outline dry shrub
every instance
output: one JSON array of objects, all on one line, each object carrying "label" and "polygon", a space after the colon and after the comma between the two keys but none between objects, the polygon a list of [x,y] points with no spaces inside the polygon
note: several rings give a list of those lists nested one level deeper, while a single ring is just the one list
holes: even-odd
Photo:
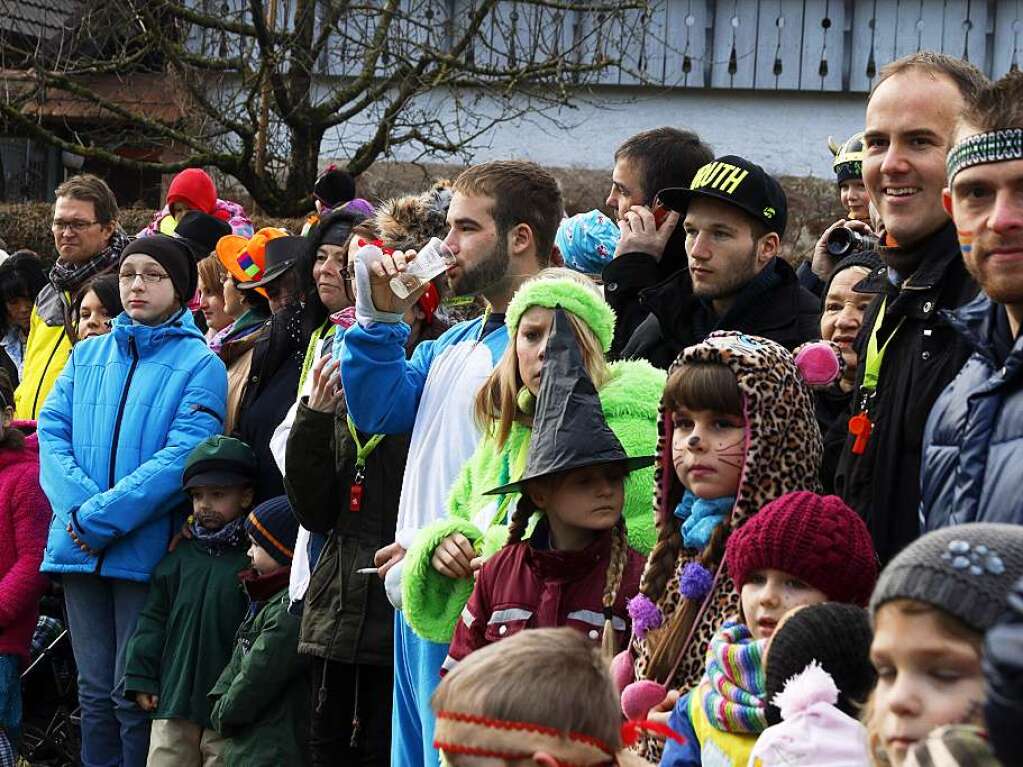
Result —
[{"label": "dry shrub", "polygon": [[[781,182],[788,196],[789,210],[787,233],[783,243],[783,254],[792,264],[808,258],[820,233],[842,214],[834,181],[810,177],[782,177]],[[455,178],[464,165],[419,164],[388,162],[376,164],[358,179],[359,194],[374,202],[392,197],[422,192],[437,178]],[[49,203],[20,203],[16,204],[0,204],[0,235],[10,251],[20,248],[31,248],[49,263],[55,256],[50,226],[52,207]],[[550,169],[561,183],[566,210],[570,215],[603,207],[609,188],[610,171],[568,167]],[[120,218],[123,228],[131,235],[148,225],[154,211],[136,208],[122,208]],[[249,212],[256,227],[277,226],[298,233],[304,220],[272,218]]]}]

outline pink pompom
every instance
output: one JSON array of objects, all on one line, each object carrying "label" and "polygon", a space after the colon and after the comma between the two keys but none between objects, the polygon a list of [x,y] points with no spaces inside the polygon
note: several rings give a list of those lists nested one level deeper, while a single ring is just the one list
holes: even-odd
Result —
[{"label": "pink pompom", "polygon": [[637,720],[646,719],[650,709],[663,702],[668,693],[664,686],[650,680],[642,680],[628,685],[623,691],[621,697],[622,710],[628,720]]},{"label": "pink pompom", "polygon": [[826,387],[838,380],[843,368],[843,361],[837,347],[829,342],[808,342],[797,349],[794,355],[795,362],[805,382],[809,385],[815,387]]},{"label": "pink pompom", "polygon": [[625,650],[615,656],[611,663],[610,672],[616,688],[619,693],[623,692],[625,688],[635,680],[634,662],[631,654],[629,650]]}]

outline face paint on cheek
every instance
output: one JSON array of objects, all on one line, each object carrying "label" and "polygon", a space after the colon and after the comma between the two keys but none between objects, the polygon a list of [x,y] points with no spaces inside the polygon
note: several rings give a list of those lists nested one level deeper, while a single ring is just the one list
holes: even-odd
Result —
[{"label": "face paint on cheek", "polygon": [[974,239],[974,233],[969,231],[957,230],[957,234],[961,251],[964,257],[969,256],[972,251],[972,247]]},{"label": "face paint on cheek", "polygon": [[736,442],[719,446],[717,449],[718,458],[724,463],[735,468],[741,468],[745,454],[744,445],[744,438],[740,438]]}]

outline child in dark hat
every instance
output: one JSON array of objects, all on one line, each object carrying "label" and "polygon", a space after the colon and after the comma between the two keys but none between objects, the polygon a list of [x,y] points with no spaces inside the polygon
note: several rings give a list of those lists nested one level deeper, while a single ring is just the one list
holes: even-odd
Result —
[{"label": "child in dark hat", "polygon": [[308,764],[309,686],[305,668],[309,658],[297,653],[300,618],[288,613],[288,582],[298,528],[298,523],[285,495],[261,503],[245,519],[244,527],[250,542],[249,553],[253,569],[243,572],[240,579],[250,600],[247,615],[237,633],[235,648],[228,665],[208,695],[213,703],[212,722],[215,729],[227,739],[223,752],[223,764],[227,767],[273,767]]},{"label": "child in dark hat", "polygon": [[[1013,584],[1023,576],[1023,528],[1012,524],[974,523],[945,528],[923,536],[903,550],[883,571],[869,603],[875,630],[870,654],[879,680],[867,707],[870,715],[866,723],[874,753],[895,767],[912,764],[911,753],[921,750],[920,764],[932,764],[926,758],[932,741],[959,741],[966,750],[987,749],[983,721],[983,708],[986,696],[981,661],[984,635],[1004,613]],[[938,729],[950,725],[959,729],[952,731]]]},{"label": "child in dark hat", "polygon": [[799,608],[787,614],[778,627],[767,648],[765,680],[768,727],[758,739],[751,755],[753,762],[761,767],[860,767],[869,763],[866,730],[859,721],[862,707],[876,681],[876,674],[869,658],[872,631],[868,613],[861,606],[834,602],[828,602]]},{"label": "child in dark hat", "polygon": [[546,347],[526,468],[520,480],[489,491],[492,495],[521,489],[522,496],[510,520],[507,545],[480,568],[473,592],[457,626],[441,673],[449,671],[472,651],[525,629],[568,625],[584,633],[603,650],[608,662],[628,635],[627,600],[637,592],[645,558],[629,547],[622,516],[625,477],[631,471],[651,465],[653,456],[629,458],[605,419],[598,395],[584,365],[578,343],[561,306],[555,311],[553,328]]},{"label": "child in dark hat", "polygon": [[147,764],[153,767],[208,764],[220,758],[224,740],[211,728],[211,705],[206,695],[230,660],[234,636],[245,614],[246,601],[238,586],[238,575],[248,564],[244,518],[253,500],[252,482],[257,467],[251,447],[238,440],[220,435],[208,438],[193,450],[186,463],[182,484],[191,499],[190,535],[163,558],[151,577],[149,594],[127,651],[124,694],[153,716]]},{"label": "child in dark hat", "polygon": [[[794,609],[831,600],[865,606],[875,581],[877,569],[870,535],[863,520],[839,498],[802,491],[787,494],[769,503],[728,538],[725,557],[729,575],[740,594],[740,614],[725,622],[712,638],[708,649],[705,675],[697,687],[677,701],[668,725],[686,737],[686,744],[668,743],[661,764],[672,767],[703,762],[740,767],[746,766],[757,738],[767,727],[767,697],[763,659],[766,646],[785,614]],[[710,573],[697,565],[689,565],[681,576],[683,589],[691,588],[694,581],[710,582]]]}]

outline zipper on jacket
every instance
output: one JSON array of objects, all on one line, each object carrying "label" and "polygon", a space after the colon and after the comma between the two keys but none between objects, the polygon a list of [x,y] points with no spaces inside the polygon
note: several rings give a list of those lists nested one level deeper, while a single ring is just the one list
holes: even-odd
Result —
[{"label": "zipper on jacket", "polygon": [[39,397],[49,368],[52,362],[54,357],[66,335],[66,328],[62,328],[61,332],[54,346],[44,367],[42,375],[39,380],[33,403],[31,414],[31,418],[37,418],[38,414],[37,409],[39,401]]},{"label": "zipper on jacket", "polygon": [[[128,345],[132,360],[123,388],[114,427],[110,452],[108,489],[115,486],[116,457],[117,446],[130,386],[138,364],[139,360],[133,335],[128,337]],[[105,551],[100,554],[95,573],[99,573],[105,555]]]}]

